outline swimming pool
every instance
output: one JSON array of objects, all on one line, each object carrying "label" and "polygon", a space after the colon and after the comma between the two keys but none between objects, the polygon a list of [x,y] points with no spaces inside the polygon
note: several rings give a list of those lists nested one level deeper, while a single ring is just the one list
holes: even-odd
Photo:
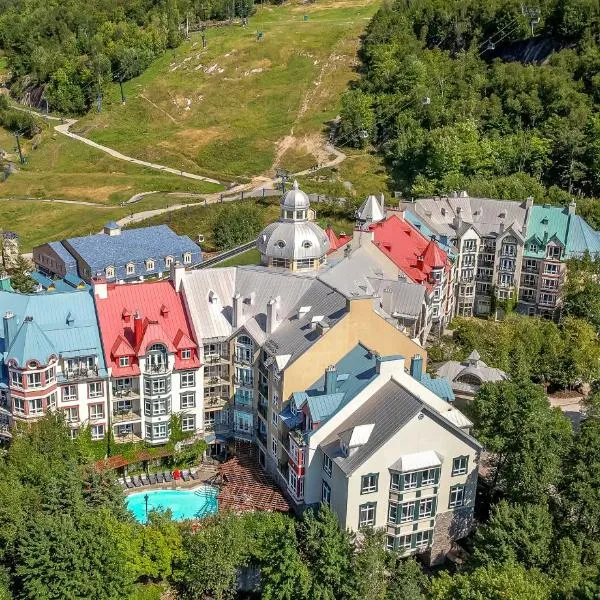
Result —
[{"label": "swimming pool", "polygon": [[210,486],[202,486],[191,490],[152,490],[132,494],[126,497],[127,508],[133,513],[136,520],[142,523],[146,523],[146,509],[145,496],[148,495],[148,511],[159,509],[163,510],[170,509],[174,520],[196,519],[216,513],[218,509],[217,496],[217,489]]}]

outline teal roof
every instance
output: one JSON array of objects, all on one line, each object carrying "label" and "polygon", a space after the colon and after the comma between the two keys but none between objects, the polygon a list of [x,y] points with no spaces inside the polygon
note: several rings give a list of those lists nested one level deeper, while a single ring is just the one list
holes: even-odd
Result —
[{"label": "teal roof", "polygon": [[29,361],[34,360],[43,365],[48,364],[49,360],[51,356],[58,356],[59,352],[34,320],[28,316],[21,324],[5,355],[5,361],[15,360],[20,367],[24,367]]},{"label": "teal roof", "polygon": [[[525,247],[524,256],[532,258],[544,258],[546,254],[546,244],[553,238],[557,239],[563,246],[567,246],[567,233],[569,225],[569,215],[568,208],[548,205],[533,205],[530,210],[527,222],[527,229],[525,239]],[[530,249],[533,242],[538,247],[535,251]]]},{"label": "teal roof", "polygon": [[[22,364],[33,358],[39,358],[52,348],[53,352],[60,353],[63,357],[76,356],[97,356],[98,366],[101,371],[106,371],[93,298],[89,288],[85,289],[29,295],[0,290],[0,319],[8,312],[14,313],[17,319],[15,340],[6,345],[3,328],[0,327],[0,352],[6,356],[10,348],[10,356]],[[31,317],[33,325],[27,325],[26,317]],[[23,338],[15,345],[22,334]],[[39,347],[35,348],[34,339]]]},{"label": "teal roof", "polygon": [[43,291],[57,292],[58,291],[70,291],[79,286],[89,287],[82,279],[75,275],[68,274],[63,278],[52,279],[39,272],[35,271],[30,274],[30,275],[41,287]]},{"label": "teal roof", "polygon": [[455,396],[450,383],[446,378],[432,378],[428,373],[424,373],[419,382],[439,397],[448,402],[454,402]]},{"label": "teal roof", "polygon": [[570,216],[567,244],[567,258],[582,256],[586,251],[594,258],[600,256],[600,232],[595,231],[581,216],[575,214]]}]

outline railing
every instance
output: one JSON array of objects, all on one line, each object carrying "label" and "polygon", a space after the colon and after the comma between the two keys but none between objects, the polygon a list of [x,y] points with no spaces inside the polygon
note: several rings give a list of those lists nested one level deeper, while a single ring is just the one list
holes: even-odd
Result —
[{"label": "railing", "polygon": [[205,385],[212,386],[216,386],[229,385],[229,380],[221,376],[215,375],[211,375],[207,376],[205,375],[203,380]]},{"label": "railing", "polygon": [[253,379],[251,378],[242,378],[235,376],[234,377],[234,384],[239,385],[244,387],[248,387],[252,388],[253,386]]},{"label": "railing", "polygon": [[91,368],[79,368],[71,370],[67,370],[63,371],[63,375],[66,380],[73,380],[90,378],[94,377],[98,377],[98,367],[93,367]]},{"label": "railing", "polygon": [[212,354],[208,355],[205,355],[204,360],[205,364],[218,364],[227,363],[229,362],[229,358],[227,356],[220,354]]},{"label": "railing", "polygon": [[114,398],[137,399],[140,397],[139,390],[127,389],[121,389],[121,390],[113,388],[112,390],[112,394]]},{"label": "railing", "polygon": [[256,436],[258,440],[264,447],[265,448],[267,448],[267,436],[266,432],[262,432],[258,430],[257,429]]},{"label": "railing", "polygon": [[289,435],[299,447],[300,447],[304,446],[305,442],[304,438],[301,432],[297,429],[293,429],[289,431]]},{"label": "railing", "polygon": [[205,406],[213,407],[223,406],[229,402],[229,399],[221,396],[210,396],[205,398]]},{"label": "railing", "polygon": [[234,355],[234,359],[236,363],[238,363],[248,365],[252,365],[253,361],[253,359],[254,358],[241,355],[240,355],[236,353]]},{"label": "railing", "polygon": [[145,366],[144,373],[149,374],[162,374],[166,373],[170,371],[168,363],[163,363],[161,364],[146,364]]},{"label": "railing", "polygon": [[113,410],[113,423],[116,423],[126,421],[137,420],[141,419],[141,414],[139,410],[129,409],[131,410]]}]

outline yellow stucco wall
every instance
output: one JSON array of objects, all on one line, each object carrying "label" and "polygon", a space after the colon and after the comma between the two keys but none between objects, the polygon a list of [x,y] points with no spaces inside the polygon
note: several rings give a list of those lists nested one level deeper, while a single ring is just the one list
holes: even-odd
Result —
[{"label": "yellow stucco wall", "polygon": [[360,342],[375,352],[383,356],[390,355],[403,355],[406,360],[406,367],[409,368],[412,356],[419,354],[423,357],[423,371],[425,371],[428,353],[418,344],[413,341],[372,310],[372,298],[358,298],[349,300],[349,312],[306,352],[287,368],[283,380],[283,398],[287,399],[291,393],[305,389],[322,376],[326,367],[337,362]]}]

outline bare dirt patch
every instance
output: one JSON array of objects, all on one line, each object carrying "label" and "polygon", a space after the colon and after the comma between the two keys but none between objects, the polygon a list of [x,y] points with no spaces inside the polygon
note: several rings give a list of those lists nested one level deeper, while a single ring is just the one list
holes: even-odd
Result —
[{"label": "bare dirt patch", "polygon": [[120,186],[81,187],[65,187],[61,189],[61,195],[68,197],[72,197],[79,200],[86,199],[101,201],[107,201],[111,195],[118,192],[127,191],[131,189],[131,186],[127,185],[122,185]]},{"label": "bare dirt patch", "polygon": [[218,128],[214,128],[196,129],[186,129],[178,132],[174,135],[172,140],[167,140],[157,144],[161,147],[171,149],[176,149],[186,151],[197,151],[213,141],[224,137],[224,133]]}]

